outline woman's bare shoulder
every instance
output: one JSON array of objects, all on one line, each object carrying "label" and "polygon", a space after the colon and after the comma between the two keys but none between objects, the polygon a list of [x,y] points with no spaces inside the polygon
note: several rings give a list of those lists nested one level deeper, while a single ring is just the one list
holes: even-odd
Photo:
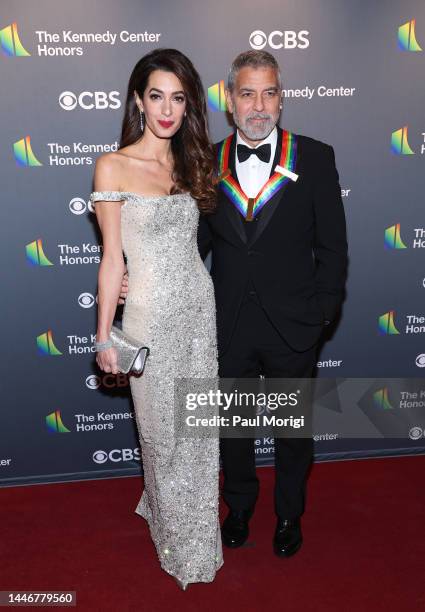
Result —
[{"label": "woman's bare shoulder", "polygon": [[96,163],[96,172],[100,172],[103,174],[113,174],[122,170],[124,165],[126,161],[125,156],[117,152],[110,152],[102,155],[97,158]]},{"label": "woman's bare shoulder", "polygon": [[107,186],[111,189],[119,190],[125,176],[126,168],[128,163],[124,155],[117,152],[110,152],[102,155],[97,158],[95,167],[94,182],[96,186]]}]

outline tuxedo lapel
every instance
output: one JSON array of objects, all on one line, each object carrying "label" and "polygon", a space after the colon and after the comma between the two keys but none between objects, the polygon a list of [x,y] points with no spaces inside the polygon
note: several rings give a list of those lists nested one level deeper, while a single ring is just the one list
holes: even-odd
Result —
[{"label": "tuxedo lapel", "polygon": [[[250,223],[254,223],[253,232],[247,232],[245,229],[246,222],[237,208],[225,191],[223,194],[223,204],[224,212],[238,236],[244,244],[252,245],[260,236],[269,223],[281,200],[291,180],[286,180],[271,198],[265,204],[262,209],[257,221]],[[228,150],[228,168],[230,171],[233,179],[240,187],[236,170],[236,132],[232,137]],[[282,129],[277,127],[278,135],[274,157],[269,178],[271,178],[275,172],[275,168],[280,162],[282,150]],[[298,165],[297,153],[295,148],[295,163]],[[247,234],[251,234],[249,238]]]},{"label": "tuxedo lapel", "polygon": [[[262,210],[254,231],[248,244],[249,247],[258,239],[270,221],[288,185],[287,181],[267,203]],[[279,164],[282,145],[282,129],[278,127],[278,136],[275,154],[271,170],[270,177],[273,175],[275,167]]]},{"label": "tuxedo lapel", "polygon": [[[224,209],[232,225],[242,242],[247,243],[247,235],[244,226],[244,222],[241,215],[232,202],[229,200],[227,196],[224,196]],[[231,143],[229,153],[229,168],[234,179],[238,182],[236,170],[235,158],[236,146],[236,134],[234,134]]]}]

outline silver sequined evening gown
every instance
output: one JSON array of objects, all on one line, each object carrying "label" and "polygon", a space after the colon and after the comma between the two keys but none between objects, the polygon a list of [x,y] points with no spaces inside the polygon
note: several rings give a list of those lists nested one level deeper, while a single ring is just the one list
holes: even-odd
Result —
[{"label": "silver sequined evening gown", "polygon": [[96,192],[91,195],[91,201],[123,201],[121,212],[121,235],[129,273],[129,289],[123,316],[123,330],[151,348],[144,373],[141,377],[129,377],[141,448],[144,473],[144,491],[135,511],[147,520],[162,568],[185,584],[195,582],[211,582],[223,562],[218,517],[219,448],[217,439],[176,439],[174,435],[174,377],[207,378],[217,376],[215,305],[212,281],[198,253],[197,242],[198,209],[195,200],[188,194],[154,197],[147,197],[128,192]]}]

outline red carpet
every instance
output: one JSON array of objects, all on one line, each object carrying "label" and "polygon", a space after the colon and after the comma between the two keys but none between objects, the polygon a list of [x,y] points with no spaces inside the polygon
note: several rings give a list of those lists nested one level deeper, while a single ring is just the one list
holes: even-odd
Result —
[{"label": "red carpet", "polygon": [[76,590],[78,610],[169,612],[177,610],[204,612],[220,610],[239,612],[282,610],[287,612],[356,611],[412,612],[425,610],[424,578],[425,574],[424,485],[425,456],[316,464],[313,468],[309,483],[308,509],[303,520],[304,544],[300,552],[291,559],[280,560],[272,554],[271,543],[275,522],[272,507],[273,469],[260,468],[261,493],[255,516],[251,522],[250,545],[243,549],[225,550],[225,563],[213,584],[191,585],[186,593],[179,591],[173,580],[160,569],[144,520],[133,513],[142,486],[138,477],[62,484],[6,488],[1,490],[0,590]]}]

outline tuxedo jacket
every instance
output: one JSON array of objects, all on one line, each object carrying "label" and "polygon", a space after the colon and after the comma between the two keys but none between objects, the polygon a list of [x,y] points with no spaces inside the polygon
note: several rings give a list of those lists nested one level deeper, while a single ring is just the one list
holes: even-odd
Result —
[{"label": "tuxedo jacket", "polygon": [[[294,171],[298,176],[297,182],[288,180],[265,205],[247,233],[246,228],[247,222],[219,184],[216,213],[201,216],[198,233],[198,246],[203,259],[212,250],[211,274],[215,289],[219,354],[223,353],[229,344],[243,298],[248,290],[254,288],[264,310],[284,340],[296,351],[305,351],[317,343],[326,322],[334,319],[342,302],[346,275],[347,255],[346,226],[338,174],[336,169],[333,148],[319,141],[296,134],[296,159]],[[229,169],[237,182],[235,166],[236,134],[232,138],[229,153]],[[271,174],[280,158],[282,130],[278,127],[278,139]]]}]

